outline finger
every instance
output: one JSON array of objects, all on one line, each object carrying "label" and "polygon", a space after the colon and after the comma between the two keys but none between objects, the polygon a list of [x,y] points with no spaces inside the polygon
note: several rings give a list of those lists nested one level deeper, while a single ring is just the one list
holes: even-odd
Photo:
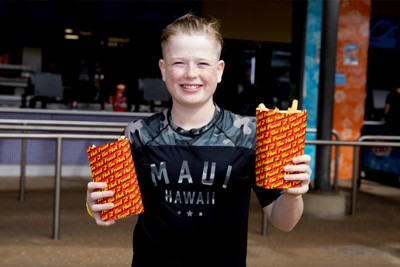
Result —
[{"label": "finger", "polygon": [[296,180],[299,181],[309,181],[310,179],[308,175],[309,174],[301,173],[298,173],[294,174],[288,174],[284,175],[284,179],[288,181]]},{"label": "finger", "polygon": [[103,221],[102,221],[99,213],[94,213],[96,214],[93,214],[97,225],[102,226],[109,226],[114,224],[115,222],[115,220]]},{"label": "finger", "polygon": [[286,194],[293,195],[301,195],[307,193],[307,192],[309,189],[308,183],[307,185],[302,186],[298,188],[290,188],[284,189],[284,191]]},{"label": "finger", "polygon": [[311,157],[308,155],[299,155],[301,156],[294,157],[292,161],[294,161],[292,162],[296,164],[300,163],[304,163],[309,164],[311,161]]},{"label": "finger", "polygon": [[89,192],[92,192],[99,189],[103,189],[107,188],[107,184],[102,182],[89,182],[87,188]]},{"label": "finger", "polygon": [[109,226],[114,224],[115,222],[115,220],[105,221],[103,221],[99,220],[101,221],[96,221],[96,224],[100,226]]},{"label": "finger", "polygon": [[310,170],[311,171],[308,165],[304,164],[301,164],[297,165],[288,165],[284,166],[283,170],[286,172],[290,172],[288,173],[295,172],[306,173],[310,174]]},{"label": "finger", "polygon": [[103,198],[112,197],[113,195],[113,191],[107,190],[109,191],[103,191],[93,192],[88,194],[88,202],[96,202],[98,199]]},{"label": "finger", "polygon": [[113,208],[114,206],[114,204],[112,203],[107,203],[105,204],[95,204],[91,205],[91,211],[94,211],[92,212],[97,213],[104,210],[108,210]]}]

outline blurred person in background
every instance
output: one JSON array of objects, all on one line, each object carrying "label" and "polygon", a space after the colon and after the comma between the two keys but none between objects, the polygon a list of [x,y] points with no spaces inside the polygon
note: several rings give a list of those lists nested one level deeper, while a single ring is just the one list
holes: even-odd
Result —
[{"label": "blurred person in background", "polygon": [[392,92],[389,93],[386,98],[386,102],[384,110],[385,128],[385,133],[388,135],[400,135],[400,129],[399,125],[400,119],[400,84],[396,84],[392,89]]}]

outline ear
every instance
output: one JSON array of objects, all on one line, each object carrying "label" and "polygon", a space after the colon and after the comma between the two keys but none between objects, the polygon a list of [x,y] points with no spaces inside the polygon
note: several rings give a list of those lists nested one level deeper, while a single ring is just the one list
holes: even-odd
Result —
[{"label": "ear", "polygon": [[218,74],[217,80],[219,84],[222,80],[222,77],[225,65],[225,62],[222,60],[221,59],[218,63],[217,68],[217,76]]},{"label": "ear", "polygon": [[162,59],[160,59],[159,62],[159,67],[162,75],[162,79],[165,83],[165,61]]}]

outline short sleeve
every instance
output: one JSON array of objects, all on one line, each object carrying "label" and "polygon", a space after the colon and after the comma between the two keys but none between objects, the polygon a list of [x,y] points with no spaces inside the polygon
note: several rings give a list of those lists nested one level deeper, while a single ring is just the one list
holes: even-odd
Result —
[{"label": "short sleeve", "polygon": [[265,189],[261,187],[254,185],[253,184],[252,188],[255,193],[262,208],[263,208],[267,206],[277,199],[282,193],[283,195],[283,190],[281,189]]}]

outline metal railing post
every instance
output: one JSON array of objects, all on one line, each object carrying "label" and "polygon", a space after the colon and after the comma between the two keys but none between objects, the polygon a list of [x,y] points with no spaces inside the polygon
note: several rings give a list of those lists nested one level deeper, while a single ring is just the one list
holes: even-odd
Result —
[{"label": "metal railing post", "polygon": [[[338,190],[338,171],[339,165],[338,167],[339,161],[339,145],[336,145],[335,148],[335,154],[334,175],[334,179],[333,188],[334,192],[337,192]],[[338,133],[336,130],[332,129],[332,134],[335,135],[337,141],[340,141],[340,138]]]},{"label": "metal railing post", "polygon": [[57,240],[59,239],[60,213],[60,204],[61,182],[61,171],[62,149],[62,138],[58,136],[56,146],[56,159],[55,174],[54,195],[54,214],[53,223],[54,221],[53,230],[53,239]]},{"label": "metal railing post", "polygon": [[[21,160],[20,171],[20,182],[19,199],[22,203],[25,199],[25,195],[26,175],[26,169],[27,141],[26,139],[22,139],[21,142],[21,157],[20,162]],[[26,129],[21,132],[26,133]]]},{"label": "metal railing post", "polygon": [[358,170],[358,164],[359,148],[356,144],[354,147],[353,158],[353,171],[352,182],[351,205],[351,209],[350,213],[353,217],[355,214],[356,200],[357,190]]},{"label": "metal railing post", "polygon": [[267,216],[263,210],[262,211],[262,226],[261,233],[263,236],[267,236],[268,232],[268,220]]}]

